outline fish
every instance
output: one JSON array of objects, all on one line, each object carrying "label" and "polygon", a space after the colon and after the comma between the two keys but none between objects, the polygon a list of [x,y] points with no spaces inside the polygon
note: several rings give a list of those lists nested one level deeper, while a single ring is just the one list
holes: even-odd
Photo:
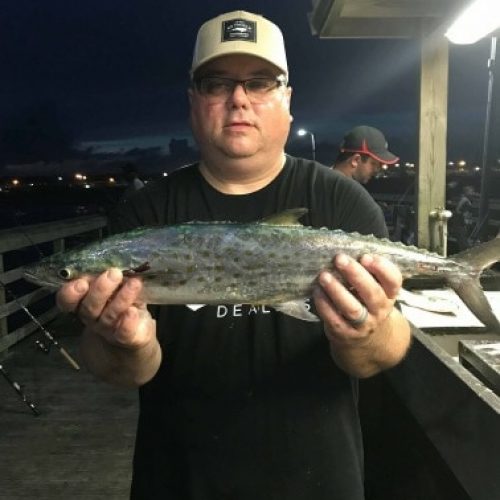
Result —
[{"label": "fish", "polygon": [[125,277],[136,276],[143,280],[141,301],[150,304],[244,304],[269,306],[292,317],[307,321],[320,321],[307,304],[317,283],[317,277],[325,269],[342,279],[333,266],[333,257],[341,252],[357,260],[364,254],[377,254],[385,257],[398,266],[404,278],[419,276],[438,278],[451,287],[479,320],[488,328],[500,331],[500,324],[485,295],[479,280],[482,271],[500,259],[500,237],[496,238],[448,258],[426,250],[370,235],[306,226],[298,220],[309,211],[304,208],[293,208],[252,223],[218,221],[214,222],[189,222],[172,225],[138,228],[131,231],[110,236],[81,248],[55,254],[24,268],[24,278],[44,287],[58,288],[64,283],[85,275],[96,276],[111,267],[119,268]]}]

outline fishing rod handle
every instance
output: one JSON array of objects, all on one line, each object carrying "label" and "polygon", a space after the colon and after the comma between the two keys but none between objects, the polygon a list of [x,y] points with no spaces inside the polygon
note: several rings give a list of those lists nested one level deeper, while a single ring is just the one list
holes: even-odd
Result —
[{"label": "fishing rod handle", "polygon": [[61,353],[66,359],[73,368],[78,371],[80,370],[80,366],[78,364],[63,347],[59,347],[59,349]]}]

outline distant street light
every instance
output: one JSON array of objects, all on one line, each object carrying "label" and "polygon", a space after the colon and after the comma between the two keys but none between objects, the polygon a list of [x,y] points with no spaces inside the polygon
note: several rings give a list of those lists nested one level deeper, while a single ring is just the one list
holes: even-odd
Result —
[{"label": "distant street light", "polygon": [[316,156],[316,150],[315,137],[313,133],[305,129],[300,129],[296,132],[298,136],[304,136],[308,134],[310,135],[311,139],[312,154],[312,158],[315,162]]}]

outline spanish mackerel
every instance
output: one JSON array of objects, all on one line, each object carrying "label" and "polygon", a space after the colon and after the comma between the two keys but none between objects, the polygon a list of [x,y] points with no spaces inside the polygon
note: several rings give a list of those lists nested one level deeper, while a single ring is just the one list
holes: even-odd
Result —
[{"label": "spanish mackerel", "polygon": [[493,312],[479,282],[481,271],[500,259],[500,241],[499,237],[448,258],[412,246],[340,230],[318,229],[304,226],[298,221],[308,210],[297,207],[252,224],[225,222],[191,222],[160,227],[142,228],[112,236],[84,248],[53,255],[25,269],[24,276],[39,285],[58,288],[66,281],[85,275],[96,275],[111,267],[118,267],[127,276],[140,276],[144,284],[141,300],[151,304],[246,304],[271,306],[288,315],[310,321],[318,321],[317,316],[309,312],[304,300],[311,296],[318,274],[323,270],[335,271],[331,261],[336,254],[345,253],[355,259],[366,253],[383,255],[398,266],[404,278],[423,275],[439,277],[452,288],[480,321],[489,328],[500,330],[500,324]]}]

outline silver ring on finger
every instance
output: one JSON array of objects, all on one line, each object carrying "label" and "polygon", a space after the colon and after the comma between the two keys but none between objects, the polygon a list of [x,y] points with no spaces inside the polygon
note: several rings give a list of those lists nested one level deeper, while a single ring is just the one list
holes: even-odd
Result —
[{"label": "silver ring on finger", "polygon": [[363,305],[362,304],[362,308],[357,318],[353,319],[347,319],[350,324],[350,325],[356,328],[364,324],[368,316],[368,312],[367,308]]}]

